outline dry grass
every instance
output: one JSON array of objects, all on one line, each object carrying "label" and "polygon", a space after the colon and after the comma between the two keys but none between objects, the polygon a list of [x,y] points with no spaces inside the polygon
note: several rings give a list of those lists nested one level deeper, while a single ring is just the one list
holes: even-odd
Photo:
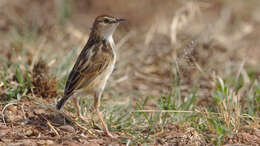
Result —
[{"label": "dry grass", "polygon": [[[0,1],[0,82],[1,110],[9,103],[16,103],[5,110],[6,115],[10,113],[11,117],[7,118],[7,126],[2,126],[0,119],[0,142],[7,143],[14,142],[4,135],[14,139],[19,136],[19,140],[15,142],[28,144],[28,138],[34,143],[53,144],[99,144],[118,143],[122,144],[187,145],[205,145],[242,144],[255,145],[259,144],[260,86],[259,53],[260,22],[259,11],[260,3],[256,0],[246,1],[241,0],[235,1],[177,1],[167,0],[160,2],[156,0],[133,1],[127,1],[128,5],[124,5],[126,1],[117,0],[109,1],[74,1],[70,0],[58,1],[40,1],[24,0],[22,5],[17,1]],[[115,35],[118,57],[116,68],[105,91],[102,106],[105,118],[112,132],[121,137],[118,141],[113,141],[103,136],[100,132],[98,123],[91,121],[96,124],[85,125],[78,121],[99,137],[93,137],[83,129],[72,124],[67,125],[72,131],[68,132],[66,127],[62,128],[62,123],[57,122],[49,110],[43,109],[39,110],[44,113],[30,113],[30,106],[37,107],[31,100],[42,98],[46,101],[54,105],[63,89],[67,75],[81,49],[87,40],[93,18],[104,13],[127,18],[128,22],[121,25]],[[92,97],[81,101],[82,112],[88,116],[92,101]],[[65,112],[71,116],[76,112],[71,103],[66,105]],[[16,132],[25,128],[22,135],[14,135],[9,131],[12,126],[18,127]],[[13,119],[29,120],[35,124],[22,123]],[[40,135],[44,135],[44,139],[36,139]],[[39,127],[35,122],[43,122]],[[63,120],[62,116],[56,119]]]},{"label": "dry grass", "polygon": [[37,96],[44,98],[52,98],[57,97],[58,84],[55,78],[50,76],[48,68],[46,64],[43,60],[40,60],[34,65],[33,69],[32,76],[32,85],[33,87],[32,92]]}]

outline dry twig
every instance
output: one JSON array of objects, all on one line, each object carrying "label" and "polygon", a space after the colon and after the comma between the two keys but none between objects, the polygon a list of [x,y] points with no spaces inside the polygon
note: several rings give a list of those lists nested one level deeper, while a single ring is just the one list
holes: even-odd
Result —
[{"label": "dry twig", "polygon": [[2,110],[2,119],[5,125],[6,125],[5,116],[4,114],[5,110],[8,106],[16,104],[17,103],[10,103],[6,105],[5,105],[3,109]]}]

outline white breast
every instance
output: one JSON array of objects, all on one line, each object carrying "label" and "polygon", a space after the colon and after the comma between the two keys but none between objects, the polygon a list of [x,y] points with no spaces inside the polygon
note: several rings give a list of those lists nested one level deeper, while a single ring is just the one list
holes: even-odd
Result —
[{"label": "white breast", "polygon": [[115,48],[114,50],[115,46],[112,36],[108,38],[109,46],[110,44],[113,52],[113,54],[114,58],[112,63],[108,66],[107,70],[103,73],[104,76],[100,78],[104,78],[104,82],[100,87],[102,91],[103,91],[107,82],[107,81],[112,73],[113,72],[116,61],[116,57]]},{"label": "white breast", "polygon": [[113,71],[115,64],[116,60],[115,45],[112,35],[108,38],[108,41],[112,49],[114,58],[113,63],[112,63],[110,67],[109,65],[109,69],[110,71],[107,78],[106,76],[107,79],[109,76],[110,76]]}]

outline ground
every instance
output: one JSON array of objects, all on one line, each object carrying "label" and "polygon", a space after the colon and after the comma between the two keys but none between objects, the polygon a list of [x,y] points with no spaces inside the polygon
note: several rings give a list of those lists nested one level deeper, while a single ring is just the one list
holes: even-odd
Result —
[{"label": "ground", "polygon": [[[260,3],[256,0],[245,1],[241,0],[233,1],[229,0],[201,1],[178,1],[166,0],[162,2],[155,0],[129,1],[127,6],[124,1],[119,0],[101,1],[81,1],[77,0],[45,1],[24,0],[22,5],[19,0],[9,1],[5,0],[0,3],[0,137],[0,145],[149,145],[260,145],[260,71],[259,67],[260,59],[259,39],[260,35]],[[54,110],[55,104],[62,97],[66,79],[78,55],[88,39],[92,22],[96,16],[104,13],[128,19],[120,25],[114,36],[116,44],[117,62],[115,69],[107,85],[102,98],[101,110],[110,130],[118,138],[112,139],[104,135],[102,127],[96,115],[92,110],[93,99],[90,95],[80,100],[83,115],[88,118],[88,124],[77,118],[75,108],[69,100],[61,111]]]}]

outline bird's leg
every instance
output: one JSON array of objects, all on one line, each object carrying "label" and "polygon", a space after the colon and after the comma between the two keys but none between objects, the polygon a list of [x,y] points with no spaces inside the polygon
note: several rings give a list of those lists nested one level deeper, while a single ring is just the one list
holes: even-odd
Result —
[{"label": "bird's leg", "polygon": [[110,137],[113,138],[115,137],[110,133],[106,124],[103,119],[102,114],[103,113],[99,111],[99,107],[100,103],[101,94],[95,94],[94,101],[94,108],[96,111],[103,127],[105,131],[105,134]]},{"label": "bird's leg", "polygon": [[77,98],[73,98],[72,100],[76,107],[77,112],[77,116],[82,120],[87,123],[89,122],[87,122],[88,120],[84,117],[82,116],[80,108],[78,101],[78,99]]}]

